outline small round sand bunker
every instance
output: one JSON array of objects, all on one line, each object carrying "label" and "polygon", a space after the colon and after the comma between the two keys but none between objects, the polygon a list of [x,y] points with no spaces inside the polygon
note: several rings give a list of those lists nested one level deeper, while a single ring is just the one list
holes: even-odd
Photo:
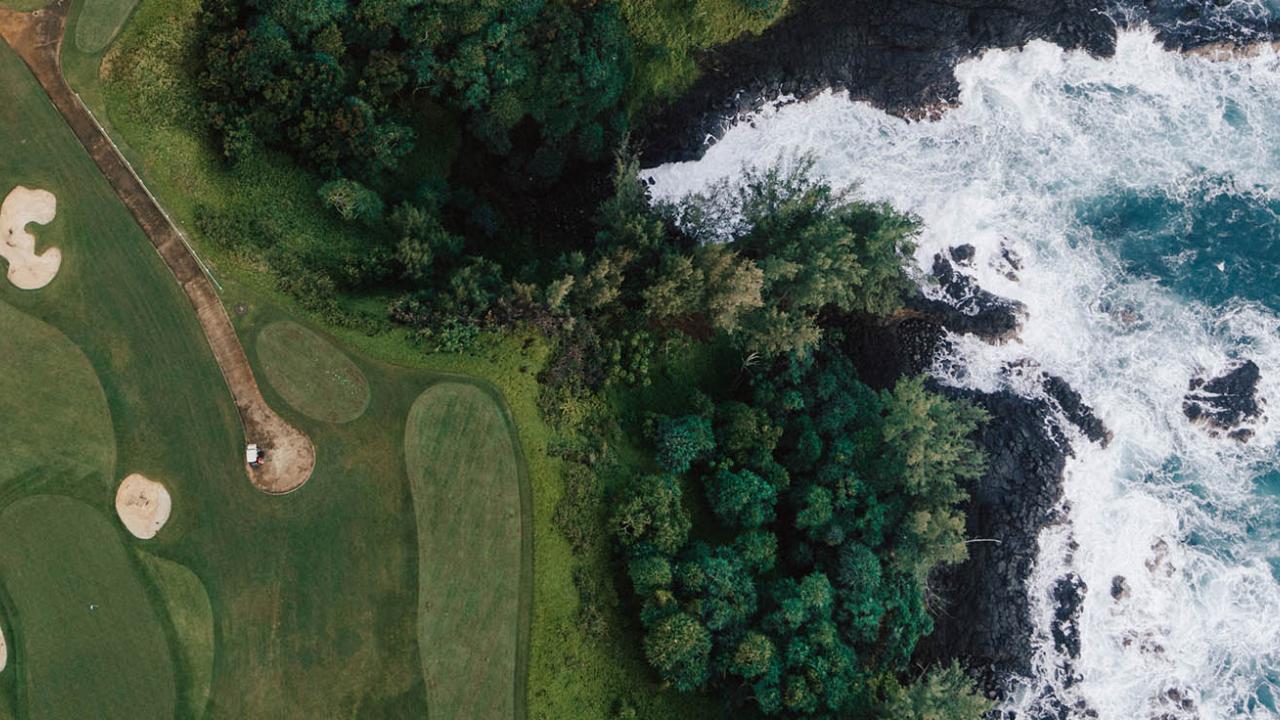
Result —
[{"label": "small round sand bunker", "polygon": [[135,473],[126,477],[119,486],[116,496],[115,505],[118,516],[127,529],[136,537],[143,540],[153,538],[169,519],[171,510],[171,498],[166,488],[162,484]]},{"label": "small round sand bunker", "polygon": [[0,208],[0,258],[4,258],[8,264],[7,278],[15,287],[27,290],[39,289],[49,284],[56,275],[60,267],[62,257],[59,248],[50,248],[38,255],[36,251],[36,238],[26,231],[27,225],[33,223],[44,225],[52,221],[56,213],[56,197],[48,191],[17,186],[8,194]]}]

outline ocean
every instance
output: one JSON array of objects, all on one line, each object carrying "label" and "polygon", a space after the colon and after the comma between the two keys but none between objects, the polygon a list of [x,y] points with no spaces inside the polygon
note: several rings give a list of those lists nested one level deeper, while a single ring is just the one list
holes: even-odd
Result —
[{"label": "ocean", "polygon": [[[1249,54],[1213,59],[1164,49],[1151,23],[1184,31],[1191,13],[1168,8],[1131,14],[1113,58],[1096,58],[1037,41],[1020,50],[992,50],[957,67],[960,102],[935,121],[910,122],[830,91],[805,102],[774,104],[736,125],[699,160],[646,170],[656,200],[673,200],[739,174],[743,167],[813,157],[817,174],[861,198],[887,201],[923,219],[916,264],[927,270],[935,254],[967,242],[977,249],[972,267],[961,268],[987,290],[1025,303],[1029,315],[1018,340],[1004,345],[954,337],[955,363],[939,363],[934,373],[945,383],[988,390],[1009,386],[1028,395],[1042,389],[1001,369],[1025,361],[1068,380],[1115,434],[1107,449],[1076,436],[1064,480],[1065,522],[1045,529],[1029,592],[1038,629],[1034,677],[1016,679],[1005,709],[1033,718],[1051,707],[1087,707],[1103,720],[1280,718],[1280,290],[1280,56],[1267,44]],[[1190,379],[1215,376],[1247,358],[1260,366],[1263,412],[1247,444],[1212,434],[1182,413]],[[1088,585],[1079,622],[1081,650],[1069,674],[1051,639],[1052,586],[1072,572]],[[1238,1],[1198,16],[1202,33],[1211,21],[1229,37],[1259,37],[1277,11],[1265,3]],[[1129,593],[1116,600],[1108,590],[1122,576]]]}]

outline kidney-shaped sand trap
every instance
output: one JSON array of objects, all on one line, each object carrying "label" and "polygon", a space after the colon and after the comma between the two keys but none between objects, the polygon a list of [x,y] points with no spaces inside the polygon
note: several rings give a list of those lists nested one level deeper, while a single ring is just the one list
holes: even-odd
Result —
[{"label": "kidney-shaped sand trap", "polygon": [[171,510],[171,498],[165,486],[136,473],[128,476],[121,483],[116,494],[115,505],[118,516],[129,532],[139,539],[152,539],[169,519]]},{"label": "kidney-shaped sand trap", "polygon": [[0,673],[5,669],[7,662],[7,649],[2,627],[0,630]]},{"label": "kidney-shaped sand trap", "polygon": [[8,263],[8,280],[17,287],[28,290],[41,288],[50,283],[59,271],[62,257],[59,248],[50,248],[40,255],[35,252],[36,238],[25,230],[29,223],[47,224],[54,219],[56,212],[56,197],[46,190],[34,190],[18,185],[8,195],[0,208],[0,254]]}]

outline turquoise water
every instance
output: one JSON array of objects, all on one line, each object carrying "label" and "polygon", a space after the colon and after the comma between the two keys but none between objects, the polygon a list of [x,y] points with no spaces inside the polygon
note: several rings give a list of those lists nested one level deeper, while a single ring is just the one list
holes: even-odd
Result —
[{"label": "turquoise water", "polygon": [[1077,222],[1092,233],[1095,240],[1113,248],[1126,273],[1133,276],[1150,277],[1188,301],[1217,306],[1233,300],[1255,301],[1273,310],[1280,309],[1280,201],[1269,198],[1269,188],[1240,190],[1226,177],[1205,178],[1194,190],[1172,197],[1156,189],[1129,191],[1082,204]]}]

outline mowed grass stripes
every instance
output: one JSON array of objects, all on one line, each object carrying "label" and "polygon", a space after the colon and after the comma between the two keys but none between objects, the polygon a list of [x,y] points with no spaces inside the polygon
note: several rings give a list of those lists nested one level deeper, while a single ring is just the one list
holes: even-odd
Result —
[{"label": "mowed grass stripes", "polygon": [[174,671],[163,626],[140,581],[117,531],[102,514],[78,500],[56,496],[34,496],[18,501],[0,513],[0,576],[12,605],[13,645],[26,690],[23,717],[33,720],[80,720],[91,718],[142,720],[165,720],[175,717],[177,691]]},{"label": "mowed grass stripes", "polygon": [[431,720],[462,720],[468,718],[512,718],[523,714],[523,661],[520,650],[524,608],[521,587],[522,564],[521,472],[511,424],[498,402],[480,387],[461,382],[441,382],[424,391],[412,406],[406,426],[405,452],[417,522],[419,545],[418,635]]}]

